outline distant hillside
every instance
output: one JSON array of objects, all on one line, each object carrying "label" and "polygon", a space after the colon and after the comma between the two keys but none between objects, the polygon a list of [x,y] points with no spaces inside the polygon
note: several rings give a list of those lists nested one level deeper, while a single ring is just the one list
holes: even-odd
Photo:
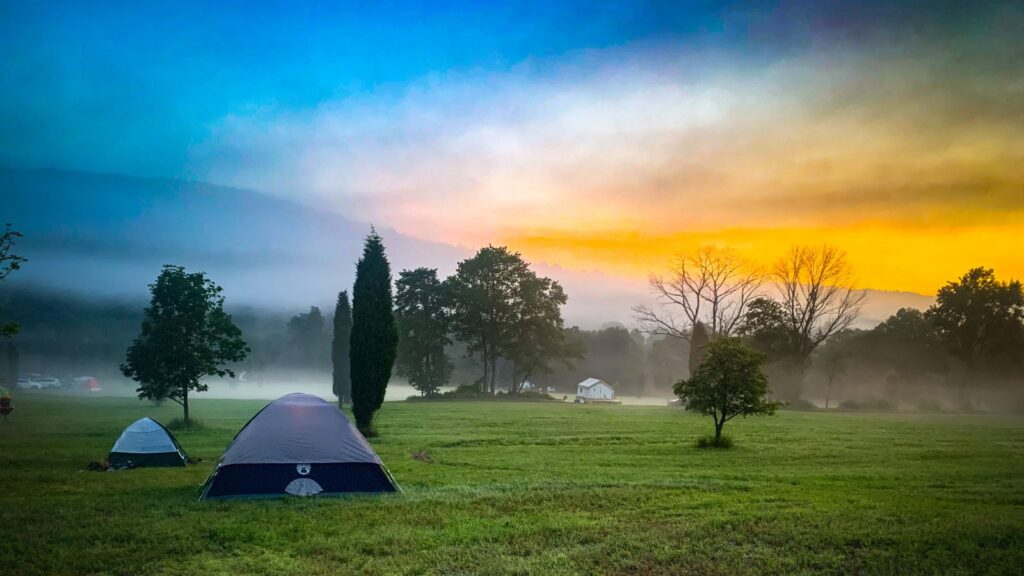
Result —
[{"label": "distant hillside", "polygon": [[867,300],[862,310],[861,318],[858,323],[858,327],[871,327],[883,321],[901,308],[908,307],[923,310],[934,304],[934,297],[910,292],[869,290]]},{"label": "distant hillside", "polygon": [[[3,218],[24,233],[17,250],[30,261],[10,280],[94,295],[142,296],[162,264],[171,263],[206,271],[224,287],[229,300],[254,305],[287,306],[332,303],[338,290],[349,288],[368,224],[353,222],[338,215],[254,192],[193,182],[59,171],[28,171],[0,169],[0,192],[3,198]],[[428,266],[450,270],[467,252],[449,245],[420,241],[378,226],[386,241],[395,271],[407,267]]]}]

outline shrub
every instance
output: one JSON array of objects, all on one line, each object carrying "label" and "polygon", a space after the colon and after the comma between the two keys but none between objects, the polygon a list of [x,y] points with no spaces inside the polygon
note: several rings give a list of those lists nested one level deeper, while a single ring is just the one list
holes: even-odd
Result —
[{"label": "shrub", "polygon": [[168,430],[177,431],[196,431],[205,429],[205,425],[200,421],[193,418],[186,422],[183,418],[175,418],[165,426]]},{"label": "shrub", "polygon": [[733,447],[733,442],[731,438],[727,436],[722,436],[716,440],[714,435],[699,437],[695,445],[699,448],[711,448],[728,449]]},{"label": "shrub", "polygon": [[816,405],[809,401],[804,399],[798,399],[788,403],[784,408],[788,410],[801,411],[811,411],[819,409]]},{"label": "shrub", "polygon": [[454,390],[448,391],[441,394],[445,398],[479,398],[481,395],[481,389],[480,384],[475,383],[473,384],[464,384],[459,386]]},{"label": "shrub", "polygon": [[558,399],[544,392],[532,391],[522,391],[512,394],[499,391],[495,397],[513,400],[529,400],[552,401],[559,401]]}]

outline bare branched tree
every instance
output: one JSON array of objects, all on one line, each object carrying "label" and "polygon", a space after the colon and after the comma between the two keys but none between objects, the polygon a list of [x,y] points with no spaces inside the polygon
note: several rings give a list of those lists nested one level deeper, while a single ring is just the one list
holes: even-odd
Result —
[{"label": "bare branched tree", "polygon": [[667,275],[650,275],[649,283],[658,300],[657,307],[636,306],[632,309],[643,330],[651,334],[664,335],[689,340],[694,325],[699,322],[704,323],[713,337],[733,335],[739,326],[749,302],[760,295],[764,277],[758,269],[730,249],[705,246],[692,253],[680,254]]},{"label": "bare branched tree", "polygon": [[795,246],[776,263],[772,271],[772,277],[785,313],[794,353],[798,359],[806,359],[817,346],[832,336],[851,326],[857,319],[866,296],[865,292],[856,288],[856,277],[844,251],[829,245],[814,246]]}]

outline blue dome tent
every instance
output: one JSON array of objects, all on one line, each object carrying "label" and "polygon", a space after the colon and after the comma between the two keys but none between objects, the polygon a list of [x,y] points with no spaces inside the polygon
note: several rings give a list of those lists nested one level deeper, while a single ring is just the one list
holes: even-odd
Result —
[{"label": "blue dome tent", "polygon": [[107,457],[111,469],[122,469],[142,467],[180,467],[186,465],[188,458],[173,435],[159,423],[145,416],[127,427],[115,443]]},{"label": "blue dome tent", "polygon": [[305,394],[288,394],[270,403],[254,416],[237,434],[206,483],[201,499],[252,498],[290,495],[299,496],[332,495],[356,493],[396,492],[400,489],[371,446],[338,408],[318,397]]}]

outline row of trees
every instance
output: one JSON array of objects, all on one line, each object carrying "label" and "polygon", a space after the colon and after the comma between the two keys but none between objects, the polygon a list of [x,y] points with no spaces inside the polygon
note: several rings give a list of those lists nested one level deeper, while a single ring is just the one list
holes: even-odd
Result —
[{"label": "row of trees", "polygon": [[[453,365],[446,352],[454,337],[465,344],[467,352],[480,356],[483,368],[481,389],[495,393],[499,357],[512,366],[510,388],[513,393],[534,373],[550,371],[554,360],[566,361],[582,353],[567,340],[560,311],[567,298],[557,281],[535,275],[519,254],[491,245],[459,264],[456,274],[442,282],[433,268],[402,271],[393,297],[391,272],[381,238],[373,231],[367,238],[357,268],[350,307],[347,292],[340,292],[335,311],[332,353],[334,390],[341,404],[350,398],[357,426],[367,435],[373,433],[373,416],[382,404],[396,359],[398,370],[424,395],[436,394],[451,376]],[[169,399],[181,403],[189,422],[189,393],[207,390],[202,378],[210,376],[235,376],[230,366],[245,359],[250,350],[230,315],[224,311],[221,289],[202,273],[189,273],[177,266],[166,266],[151,288],[152,298],[144,313],[141,333],[129,348],[121,370],[125,376],[139,382],[139,397],[155,400]],[[324,320],[318,309],[294,317],[288,324],[294,339],[321,333]],[[317,340],[305,343],[312,349]]]},{"label": "row of trees", "polygon": [[824,378],[826,403],[832,397],[833,387],[844,377],[860,381],[881,380],[884,384],[883,395],[898,399],[901,387],[941,380],[952,382],[957,388],[960,403],[968,405],[972,404],[972,395],[981,383],[1018,380],[1024,368],[1024,291],[1019,281],[1000,282],[991,269],[975,268],[938,290],[934,304],[926,311],[905,308],[870,330],[845,330],[828,341],[814,360]]},{"label": "row of trees", "polygon": [[442,282],[434,269],[421,268],[402,272],[396,284],[396,311],[400,333],[397,369],[424,396],[436,394],[452,375],[453,363],[447,352],[453,339],[462,343],[469,354],[479,356],[483,373],[478,381],[481,391],[493,394],[498,388],[499,360],[510,367],[509,391],[516,394],[532,375],[550,372],[558,362],[565,364],[583,353],[575,342],[567,339],[561,312],[567,298],[560,285],[549,278],[537,276],[519,254],[502,247],[487,246],[470,258],[459,263],[455,274]]},{"label": "row of trees", "polygon": [[[128,349],[121,370],[125,376],[138,382],[138,397],[158,401],[169,399],[182,405],[186,424],[190,423],[189,394],[208,390],[203,378],[214,376],[235,376],[232,366],[243,361],[250,351],[231,315],[225,313],[222,289],[202,272],[187,272],[183,267],[167,265],[150,287],[151,301],[144,311],[141,332]],[[381,405],[395,358],[398,338],[393,312],[390,268],[380,236],[373,230],[365,242],[363,255],[358,262],[350,316],[346,292],[340,294],[336,313],[333,356],[336,364],[335,389],[341,402],[350,395],[357,425],[366,435],[373,434],[373,415]],[[323,321],[318,309],[314,308],[309,313],[297,316],[288,324],[293,334],[315,334],[321,330]]]},{"label": "row of trees", "polygon": [[1019,281],[1000,282],[991,269],[975,268],[938,290],[935,304],[924,312],[905,308],[872,330],[853,329],[865,297],[844,252],[830,245],[795,247],[768,269],[756,267],[732,251],[708,246],[681,257],[666,276],[652,276],[650,283],[659,300],[659,307],[635,307],[636,317],[645,331],[688,343],[691,375],[700,365],[709,343],[723,337],[738,337],[746,346],[762,353],[775,397],[788,400],[800,398],[807,369],[813,364],[827,379],[826,402],[830,401],[831,385],[854,364],[866,366],[885,366],[904,375],[918,373],[940,374],[959,383],[962,399],[968,403],[970,386],[982,376],[1019,371],[1024,363],[1024,295]]}]

